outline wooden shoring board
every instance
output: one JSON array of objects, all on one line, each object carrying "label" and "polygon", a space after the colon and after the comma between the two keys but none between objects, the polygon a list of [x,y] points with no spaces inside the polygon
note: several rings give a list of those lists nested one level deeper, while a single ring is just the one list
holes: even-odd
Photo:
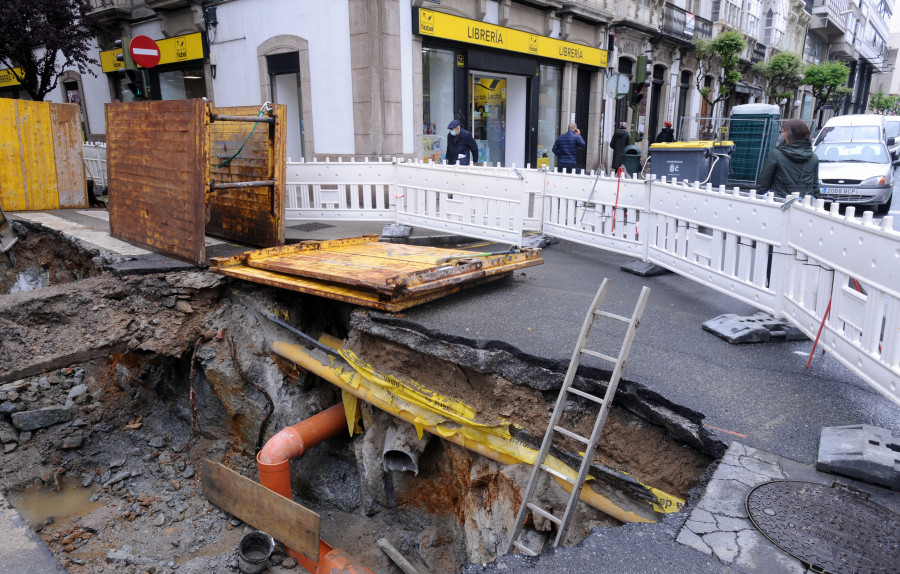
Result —
[{"label": "wooden shoring board", "polygon": [[314,561],[319,560],[320,518],[318,514],[235,472],[220,464],[204,459],[202,463],[202,492],[209,502],[252,526],[269,534],[285,545]]}]

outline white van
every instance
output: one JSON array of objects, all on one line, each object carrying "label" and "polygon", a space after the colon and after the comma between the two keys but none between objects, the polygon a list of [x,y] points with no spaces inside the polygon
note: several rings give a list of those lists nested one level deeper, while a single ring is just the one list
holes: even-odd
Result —
[{"label": "white van", "polygon": [[854,114],[834,117],[828,120],[816,137],[813,143],[814,148],[824,142],[861,142],[866,141],[870,142],[879,141],[889,146],[893,145],[894,141],[888,141],[884,116],[875,114]]}]

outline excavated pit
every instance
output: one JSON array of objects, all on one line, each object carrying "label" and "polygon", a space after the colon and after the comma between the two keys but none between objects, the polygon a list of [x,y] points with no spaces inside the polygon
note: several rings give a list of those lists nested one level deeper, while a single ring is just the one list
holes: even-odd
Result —
[{"label": "excavated pit", "polygon": [[[255,455],[260,445],[280,429],[317,413],[341,400],[340,390],[270,352],[272,340],[295,341],[290,333],[256,314],[254,306],[270,311],[311,336],[332,335],[377,369],[467,402],[485,416],[503,418],[522,426],[519,439],[540,443],[567,364],[522,354],[507,345],[445,338],[399,317],[226,279],[200,270],[130,277],[104,272],[96,256],[59,237],[21,227],[16,269],[3,269],[5,281],[24,266],[43,261],[53,279],[47,287],[0,296],[0,438],[3,444],[0,489],[32,522],[33,527],[71,574],[102,572],[238,572],[237,548],[243,535],[266,524],[245,524],[208,503],[201,493],[200,460],[208,458],[256,480]],[[336,437],[310,450],[291,465],[294,500],[322,514],[322,538],[350,553],[375,572],[400,572],[374,542],[385,536],[417,567],[430,572],[458,572],[465,564],[495,559],[512,527],[530,466],[500,464],[441,439],[432,438],[418,457],[418,473],[384,470],[382,456],[386,429],[409,424],[363,404],[363,435]],[[594,461],[684,499],[723,447],[702,432],[701,415],[675,405],[635,383],[623,380]],[[620,523],[582,503],[565,543],[576,544],[596,526],[614,526]],[[609,373],[585,367],[576,382],[583,388],[596,390]],[[79,502],[55,516],[31,512],[61,496]],[[571,426],[585,434],[594,419],[582,405],[574,405]],[[278,544],[269,572],[299,571]],[[542,502],[550,507],[564,504],[563,490],[547,484]],[[542,536],[550,535],[550,524],[538,524]]]}]

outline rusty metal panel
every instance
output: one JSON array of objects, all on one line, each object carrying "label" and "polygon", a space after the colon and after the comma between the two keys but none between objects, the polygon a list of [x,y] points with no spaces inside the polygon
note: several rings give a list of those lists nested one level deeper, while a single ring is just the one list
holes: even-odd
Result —
[{"label": "rusty metal panel", "polygon": [[[207,230],[208,234],[262,247],[284,245],[284,191],[286,152],[286,105],[274,104],[271,108],[276,123],[263,123],[214,120],[209,125],[209,140],[210,152],[208,181],[218,183],[236,183],[252,181],[274,180],[274,185],[212,191],[209,195],[209,219]],[[258,107],[244,106],[225,108],[213,108],[211,113],[223,116],[257,117],[260,111]],[[222,164],[233,156],[227,166]]]},{"label": "rusty metal panel", "polygon": [[206,104],[203,100],[173,100],[106,104],[106,116],[111,236],[198,265],[206,265],[205,246],[205,181],[209,157],[207,138],[208,118]]},{"label": "rusty metal panel", "polygon": [[80,112],[80,107],[76,104],[68,104],[50,103],[49,108],[55,159],[59,206],[63,208],[80,208],[87,207],[88,203],[82,143],[83,142]]},{"label": "rusty metal panel", "polygon": [[543,263],[539,250],[526,249],[518,253],[481,257],[467,251],[377,242],[377,235],[357,238],[304,243],[249,252],[232,257],[211,259],[211,271],[250,281],[393,312],[445,296],[465,288],[510,275],[514,270]]}]

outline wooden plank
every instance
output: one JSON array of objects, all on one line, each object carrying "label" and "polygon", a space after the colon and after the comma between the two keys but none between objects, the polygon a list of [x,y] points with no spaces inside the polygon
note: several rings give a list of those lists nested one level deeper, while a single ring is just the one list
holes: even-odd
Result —
[{"label": "wooden plank", "polygon": [[21,146],[18,129],[17,100],[0,98],[0,167],[0,207],[5,211],[19,211],[27,209],[26,203],[24,175],[22,163]]},{"label": "wooden plank", "polygon": [[313,561],[319,561],[320,515],[215,462],[205,459],[202,462],[202,490],[205,497],[213,504],[256,528],[266,532],[285,545]]},{"label": "wooden plank", "polygon": [[49,109],[57,179],[57,191],[60,208],[87,208],[88,204],[83,152],[80,107],[76,104],[66,104],[50,103]]}]

